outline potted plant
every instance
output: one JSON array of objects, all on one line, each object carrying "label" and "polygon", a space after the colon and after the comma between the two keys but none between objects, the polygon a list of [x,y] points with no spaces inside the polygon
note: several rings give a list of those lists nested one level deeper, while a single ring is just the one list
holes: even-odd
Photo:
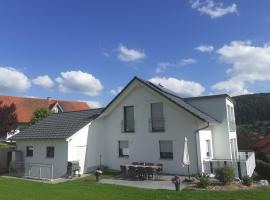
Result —
[{"label": "potted plant", "polygon": [[175,186],[175,190],[178,191],[179,191],[180,187],[180,177],[178,176],[174,176],[171,180],[172,182]]},{"label": "potted plant", "polygon": [[101,174],[103,173],[100,169],[99,167],[95,172],[96,182],[99,182]]}]

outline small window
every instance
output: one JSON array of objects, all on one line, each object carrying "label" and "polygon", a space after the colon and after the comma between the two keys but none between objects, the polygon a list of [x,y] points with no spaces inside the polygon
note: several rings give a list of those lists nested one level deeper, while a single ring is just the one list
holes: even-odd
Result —
[{"label": "small window", "polygon": [[158,132],[163,131],[165,130],[165,126],[163,112],[163,103],[151,103],[151,128],[152,132]]},{"label": "small window", "polygon": [[27,146],[26,149],[26,156],[28,157],[32,157],[33,155],[33,146]]},{"label": "small window", "polygon": [[206,155],[207,157],[211,157],[211,141],[210,140],[206,140]]},{"label": "small window", "polygon": [[160,153],[160,158],[163,159],[173,159],[173,142],[171,141],[159,141]]},{"label": "small window", "polygon": [[123,131],[126,132],[133,132],[135,131],[134,120],[134,106],[125,106],[124,109],[124,114],[123,127]]},{"label": "small window", "polygon": [[129,146],[128,141],[120,141],[118,142],[119,150],[119,157],[129,157]]},{"label": "small window", "polygon": [[46,156],[48,158],[54,158],[55,148],[51,146],[49,146],[47,147]]}]

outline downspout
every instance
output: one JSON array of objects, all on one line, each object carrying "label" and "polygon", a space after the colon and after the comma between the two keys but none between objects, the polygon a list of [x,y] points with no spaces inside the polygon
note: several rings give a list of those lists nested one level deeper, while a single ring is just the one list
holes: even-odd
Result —
[{"label": "downspout", "polygon": [[[199,159],[198,155],[199,157],[198,152],[198,148],[197,135],[199,132],[200,131],[205,129],[209,127],[209,122],[206,123],[208,124],[204,127],[200,128],[195,131],[195,140],[196,146],[195,144],[196,148],[196,150],[197,154],[196,152],[197,158],[197,163],[198,161],[197,168],[198,173],[200,171],[199,168]],[[201,163],[201,158],[200,161]],[[199,139],[199,136],[198,137]]]}]

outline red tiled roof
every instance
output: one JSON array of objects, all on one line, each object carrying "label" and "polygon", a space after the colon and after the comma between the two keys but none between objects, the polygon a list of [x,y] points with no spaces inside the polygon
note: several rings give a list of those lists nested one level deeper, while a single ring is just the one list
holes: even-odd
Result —
[{"label": "red tiled roof", "polygon": [[69,111],[81,110],[85,110],[89,109],[89,108],[88,104],[84,102],[74,101],[57,100],[53,99],[32,98],[26,97],[3,96],[0,96],[0,101],[2,101],[4,105],[9,105],[13,103],[16,105],[16,111],[18,118],[18,122],[21,123],[25,123],[29,122],[32,116],[33,112],[34,112],[39,108],[43,107],[50,108],[50,109],[57,103],[60,105],[64,112]]},{"label": "red tiled roof", "polygon": [[270,134],[267,134],[266,136],[258,140],[255,145],[255,148],[259,150],[264,153],[269,154],[270,154]]}]

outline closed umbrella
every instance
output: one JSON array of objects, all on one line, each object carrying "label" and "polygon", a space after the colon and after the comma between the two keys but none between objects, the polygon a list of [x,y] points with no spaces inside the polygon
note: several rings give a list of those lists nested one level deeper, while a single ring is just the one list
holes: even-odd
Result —
[{"label": "closed umbrella", "polygon": [[190,162],[188,148],[188,141],[187,137],[185,137],[185,141],[184,146],[183,156],[182,163],[183,167],[186,166],[188,166],[188,170],[189,178],[190,180],[190,169],[189,171]]}]

